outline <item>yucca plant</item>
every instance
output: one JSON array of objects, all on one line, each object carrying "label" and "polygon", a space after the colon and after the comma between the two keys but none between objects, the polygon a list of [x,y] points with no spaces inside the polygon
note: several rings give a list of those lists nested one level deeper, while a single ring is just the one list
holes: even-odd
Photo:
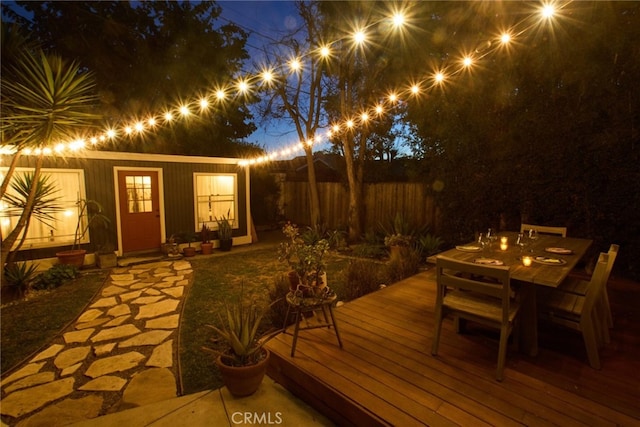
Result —
[{"label": "yucca plant", "polygon": [[[29,48],[11,50],[17,52],[8,65],[2,67],[0,130],[3,146],[12,147],[16,152],[0,187],[0,197],[5,195],[15,168],[15,163],[25,149],[36,149],[49,147],[55,142],[75,139],[79,132],[94,124],[101,117],[93,112],[98,100],[95,90],[95,84],[91,73],[84,72],[78,62],[68,63],[56,56],[48,56],[42,51],[34,52]],[[36,200],[37,187],[33,186],[30,190],[22,213],[13,230],[6,236],[2,236],[1,261],[3,265],[32,214]],[[41,154],[36,157],[32,183],[39,183],[43,160]]]}]

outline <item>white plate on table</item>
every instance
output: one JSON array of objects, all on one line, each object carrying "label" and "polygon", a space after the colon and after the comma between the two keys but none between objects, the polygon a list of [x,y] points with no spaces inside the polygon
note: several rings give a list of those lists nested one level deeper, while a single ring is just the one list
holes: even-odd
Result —
[{"label": "white plate on table", "polygon": [[500,260],[488,258],[476,258],[475,260],[474,258],[474,263],[478,264],[487,265],[501,266],[504,265],[504,262]]},{"label": "white plate on table", "polygon": [[558,247],[549,247],[545,248],[545,252],[551,253],[565,255],[573,254],[573,251],[570,249]]},{"label": "white plate on table", "polygon": [[566,261],[562,259],[558,258],[542,256],[537,256],[533,258],[533,261],[541,264],[548,265],[555,265],[560,266],[566,264]]},{"label": "white plate on table", "polygon": [[459,245],[461,246],[456,246],[456,249],[461,251],[468,252],[478,252],[482,251],[482,247],[474,245]]}]

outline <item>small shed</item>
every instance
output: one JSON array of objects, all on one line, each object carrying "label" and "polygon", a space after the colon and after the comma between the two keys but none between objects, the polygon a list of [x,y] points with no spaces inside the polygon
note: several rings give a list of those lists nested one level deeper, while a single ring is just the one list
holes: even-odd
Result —
[{"label": "small shed", "polygon": [[[250,188],[249,169],[239,166],[240,159],[95,151],[85,151],[80,154],[60,156],[53,155],[45,157],[42,171],[56,187],[57,204],[62,208],[55,212],[52,227],[35,220],[30,224],[27,238],[18,256],[21,261],[54,257],[57,251],[69,249],[73,242],[78,215],[78,200],[92,200],[102,204],[103,212],[111,222],[104,234],[91,230],[81,242],[81,247],[90,252],[110,247],[119,256],[160,251],[163,244],[172,237],[189,236],[197,247],[200,241],[197,234],[205,224],[213,231],[213,241],[216,246],[217,218],[226,217],[233,223],[233,245],[252,243],[250,204]],[[24,155],[19,159],[17,173],[26,173],[33,170],[36,160],[34,156]],[[6,236],[16,223],[18,218],[4,215],[2,219],[2,233]],[[7,155],[3,155],[0,171],[3,176],[10,161]]]}]

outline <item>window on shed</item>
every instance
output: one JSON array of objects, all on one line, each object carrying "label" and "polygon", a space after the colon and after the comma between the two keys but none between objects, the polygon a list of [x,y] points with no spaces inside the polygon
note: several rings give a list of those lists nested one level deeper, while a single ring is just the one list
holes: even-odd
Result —
[{"label": "window on shed", "polygon": [[237,178],[235,174],[211,174],[197,173],[195,176],[196,207],[197,223],[198,230],[205,224],[213,230],[217,230],[216,216],[219,220],[223,216],[232,220],[234,228],[237,227],[236,217],[237,189]]},{"label": "window on shed", "polygon": [[[67,245],[73,244],[79,211],[78,200],[86,198],[84,183],[84,174],[82,170],[42,169],[42,176],[48,176],[48,184],[54,187],[55,192],[50,195],[53,201],[48,204],[48,209],[42,209],[46,216],[40,221],[37,215],[32,215],[28,227],[25,242],[20,249],[27,249]],[[23,211],[23,207],[17,206],[5,198],[0,203],[0,216],[2,235],[7,236],[15,227]],[[19,168],[14,172],[11,183],[15,183],[18,177],[24,178],[28,173],[33,173],[33,169]],[[19,203],[25,199],[10,185],[6,192],[8,196]],[[0,170],[0,180],[4,179],[7,169]],[[89,242],[88,233],[80,243]]]}]

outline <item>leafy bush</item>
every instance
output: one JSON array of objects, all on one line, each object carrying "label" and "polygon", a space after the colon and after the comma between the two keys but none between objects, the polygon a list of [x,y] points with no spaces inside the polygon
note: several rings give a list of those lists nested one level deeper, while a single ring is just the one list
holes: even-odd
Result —
[{"label": "leafy bush", "polygon": [[405,250],[402,257],[391,257],[387,265],[387,273],[390,283],[394,283],[417,273],[421,262],[421,252],[415,245]]},{"label": "leafy bush", "polygon": [[57,288],[63,284],[72,280],[78,276],[78,268],[72,265],[56,264],[48,270],[41,274],[34,280],[33,288],[41,290]]},{"label": "leafy bush", "polygon": [[345,288],[345,296],[346,300],[352,300],[372,292],[379,289],[380,285],[387,282],[384,270],[379,264],[372,261],[364,260],[353,260],[349,262],[347,270],[347,278]]},{"label": "leafy bush", "polygon": [[[286,296],[290,288],[289,277],[285,274],[279,274],[274,280],[274,286],[269,291],[270,310],[269,317],[274,328],[282,328],[284,324],[288,308],[288,305],[286,300]],[[291,319],[289,323],[293,323]]]},{"label": "leafy bush", "polygon": [[357,245],[354,249],[353,254],[358,257],[371,258],[379,259],[385,257],[387,252],[383,242],[383,237],[380,236],[373,231],[369,229],[363,237],[363,244]]},{"label": "leafy bush", "polygon": [[28,290],[31,283],[34,279],[37,268],[37,264],[31,264],[27,266],[27,263],[23,262],[24,263],[14,263],[8,264],[5,268],[5,279],[8,285],[15,289],[18,295],[21,296]]}]

